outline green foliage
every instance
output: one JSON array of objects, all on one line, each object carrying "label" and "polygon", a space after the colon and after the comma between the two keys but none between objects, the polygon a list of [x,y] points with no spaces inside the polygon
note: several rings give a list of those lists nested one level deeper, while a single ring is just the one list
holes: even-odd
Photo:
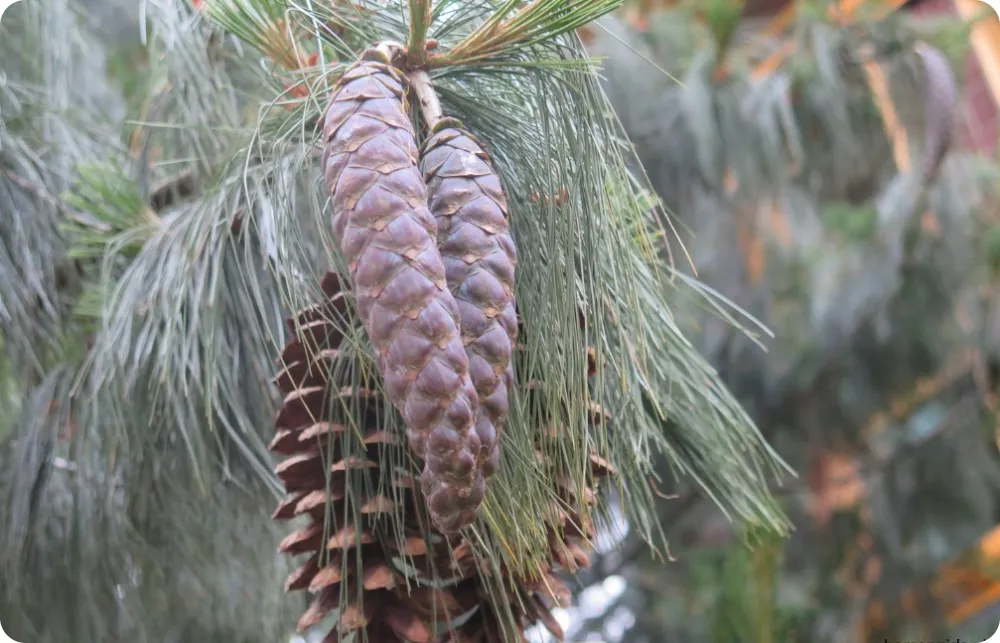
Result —
[{"label": "green foliage", "polygon": [[[465,26],[478,22],[474,29],[467,31],[464,39],[453,46],[435,62],[435,55],[429,60],[433,66],[486,65],[496,62],[524,64],[526,56],[542,63],[557,61],[563,65],[573,62],[561,56],[556,58],[537,58],[537,51],[531,51],[535,45],[551,45],[575,30],[615,10],[622,4],[622,0],[538,0],[524,5],[518,0],[504,0],[484,3],[478,7],[461,7],[461,0],[445,0],[437,10],[437,15],[443,17],[451,13],[440,26],[442,34],[458,29],[465,31]],[[481,21],[472,17],[475,11],[486,18]]]},{"label": "green foliage", "polygon": [[688,592],[691,603],[687,612],[697,615],[687,631],[714,643],[774,643],[799,640],[799,629],[806,615],[804,609],[786,600],[787,588],[782,587],[783,552],[786,542],[769,531],[745,524],[737,541],[721,549],[709,549],[693,552],[691,556]]},{"label": "green foliage", "polygon": [[953,63],[960,63],[964,61],[970,50],[972,40],[971,35],[976,21],[959,22],[952,20],[945,20],[938,24],[929,26],[924,36],[925,40],[943,52]]},{"label": "green foliage", "polygon": [[151,89],[150,82],[153,77],[149,58],[150,50],[137,39],[126,44],[113,47],[108,51],[105,68],[110,81],[121,90],[123,96],[129,105],[129,111],[135,113],[141,108],[142,101],[149,95]]},{"label": "green foliage", "polygon": [[871,240],[877,229],[878,211],[872,206],[856,206],[843,202],[831,202],[824,204],[821,217],[825,225],[831,230],[841,234],[847,239],[854,242],[863,242]]},{"label": "green foliage", "polygon": [[[77,267],[66,255],[66,244],[59,226],[71,212],[57,197],[67,188],[73,165],[106,154],[116,134],[106,121],[120,108],[113,94],[101,80],[102,58],[91,37],[77,28],[75,10],[57,0],[48,11],[24,2],[6,11],[3,26],[3,81],[0,86],[0,248],[0,331],[7,362],[17,378],[36,384],[47,368],[60,360],[60,342],[79,282]],[[59,39],[49,40],[47,33],[61,33]],[[44,56],[39,50],[39,42],[46,42]]]},{"label": "green foliage", "polygon": [[[649,601],[636,626],[651,640],[709,640],[706,622],[720,641],[824,641],[842,638],[866,602],[864,592],[848,596],[835,570],[847,567],[859,531],[870,530],[883,574],[872,595],[897,595],[903,585],[923,585],[933,563],[929,553],[992,523],[993,483],[937,485],[932,473],[945,462],[970,462],[954,468],[971,477],[995,477],[994,450],[965,440],[980,421],[978,392],[968,376],[952,390],[923,407],[920,420],[893,422],[872,437],[904,400],[922,393],[972,342],[995,362],[995,303],[987,316],[973,292],[980,287],[985,246],[992,245],[975,219],[990,215],[995,188],[976,160],[954,148],[935,181],[920,185],[914,176],[899,172],[862,64],[874,59],[885,74],[915,160],[924,131],[926,74],[914,52],[915,42],[946,43],[966,29],[951,18],[929,26],[899,15],[842,29],[826,17],[831,3],[798,3],[798,19],[783,41],[741,33],[730,51],[731,80],[723,85],[705,73],[703,57],[687,63],[697,46],[675,34],[695,31],[690,16],[674,11],[651,17],[649,32],[637,35],[617,21],[606,20],[590,52],[606,57],[604,83],[666,207],[690,230],[691,251],[702,277],[764,320],[779,337],[764,357],[702,317],[703,340],[730,384],[750,407],[781,452],[807,471],[816,450],[848,444],[862,456],[866,493],[874,497],[870,524],[835,517],[826,534],[803,528],[785,549],[789,561],[775,586],[776,609],[766,606],[769,587],[748,582],[755,560],[739,543],[726,553],[681,551],[678,574],[656,578],[633,568]],[[948,420],[948,437],[919,453],[915,447],[881,460],[889,443],[911,443],[910,430],[938,431],[927,409]],[[749,71],[784,44],[792,51],[773,74],[754,77]],[[811,493],[789,493],[786,507],[805,524]],[[695,519],[677,530],[716,542],[715,525],[702,530]],[[894,633],[909,616],[887,607]],[[744,223],[749,231],[742,238],[719,220]],[[687,612],[668,597],[690,593]],[[960,70],[965,64],[956,42],[952,60]],[[787,630],[765,626],[785,619]]]},{"label": "green foliage", "polygon": [[[62,198],[66,204],[81,213],[86,213],[90,217],[79,216],[68,221],[64,226],[64,230],[73,241],[68,255],[77,259],[103,259],[117,236],[141,228],[158,225],[158,219],[146,204],[138,187],[123,168],[105,163],[81,164],[76,168],[77,176],[75,184]],[[145,239],[140,235],[133,235],[131,239],[116,246],[115,251],[126,261],[134,259],[144,245]]]},{"label": "green foliage", "polygon": [[1000,275],[1000,225],[995,224],[990,226],[987,230],[984,238],[985,254],[988,266],[991,271],[994,275]]},{"label": "green foliage", "polygon": [[[343,263],[330,237],[327,199],[318,183],[319,122],[338,71],[375,40],[407,41],[411,31],[403,3],[285,3],[272,0],[217,0],[200,13],[175,0],[147,0],[149,61],[142,80],[115,71],[125,91],[145,93],[119,115],[112,141],[120,140],[127,110],[139,110],[128,148],[75,158],[44,199],[67,258],[80,262],[82,286],[48,340],[73,346],[17,393],[25,402],[2,457],[11,462],[0,487],[11,521],[0,542],[13,571],[0,606],[16,637],[43,643],[72,640],[276,640],[289,628],[297,605],[279,587],[289,561],[273,554],[281,529],[268,518],[278,487],[267,446],[278,401],[270,385],[275,358],[288,337],[281,320],[319,298],[319,276]],[[729,304],[674,268],[665,251],[666,231],[642,178],[625,166],[631,149],[613,119],[596,74],[571,30],[619,4],[595,3],[440,2],[425,35],[440,42],[430,66],[445,109],[486,141],[503,177],[521,260],[517,291],[527,350],[504,439],[504,461],[473,537],[494,565],[532,569],[549,557],[548,537],[535,518],[553,497],[553,474],[587,483],[591,450],[606,454],[618,470],[616,491],[634,534],[662,545],[651,482],[665,460],[676,478],[697,485],[730,515],[782,532],[787,525],[766,487],[783,468],[752,422],[685,335],[675,315],[692,301],[735,323]],[[358,371],[373,367],[366,338],[346,327],[345,354]],[[540,440],[551,472],[530,456],[549,421],[564,427],[559,440]],[[586,379],[588,345],[598,350],[598,375],[592,388]],[[527,401],[528,382],[541,382],[537,393],[554,417]],[[596,422],[589,412],[594,401],[609,410],[614,422]],[[31,44],[43,51],[62,42],[54,31]],[[562,190],[568,195],[564,205],[531,198]],[[61,7],[59,0],[36,0],[46,14]],[[29,344],[18,326],[2,338]],[[402,431],[400,417],[390,413],[385,428]],[[171,198],[159,198],[162,185],[174,186]],[[409,467],[405,450],[391,460]],[[22,240],[26,257],[39,249]],[[610,524],[610,502],[599,517]]]},{"label": "green foliage", "polygon": [[74,209],[74,215],[63,223],[62,230],[69,241],[68,256],[84,266],[89,278],[74,305],[73,314],[81,325],[80,331],[94,333],[100,329],[108,287],[113,284],[132,260],[134,260],[161,223],[144,198],[139,187],[125,168],[106,162],[80,164],[76,169],[77,175],[73,185],[61,198],[67,206]]},{"label": "green foliage", "polygon": [[705,0],[696,6],[696,13],[706,24],[713,37],[717,52],[721,53],[726,51],[740,23],[743,10],[743,2],[739,0]]}]

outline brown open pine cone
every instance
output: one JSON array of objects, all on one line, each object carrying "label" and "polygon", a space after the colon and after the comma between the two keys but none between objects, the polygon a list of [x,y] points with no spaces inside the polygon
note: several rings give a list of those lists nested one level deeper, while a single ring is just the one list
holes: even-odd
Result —
[{"label": "brown open pine cone", "polygon": [[[568,604],[571,592],[556,575],[560,571],[571,573],[589,565],[589,539],[594,536],[594,525],[562,509],[579,505],[572,480],[557,477],[557,494],[564,504],[553,507],[548,517],[551,563],[538,577],[492,578],[493,569],[475,558],[470,546],[458,536],[445,536],[425,521],[425,497],[411,473],[393,466],[388,449],[404,442],[406,437],[385,431],[380,420],[387,410],[373,387],[333,375],[332,365],[339,358],[344,338],[332,321],[338,314],[346,321],[347,303],[340,279],[331,272],[322,282],[327,304],[302,311],[288,325],[301,336],[290,341],[282,352],[282,369],[274,380],[285,398],[276,420],[277,432],[269,448],[286,459],[276,468],[288,494],[272,515],[277,520],[305,518],[308,524],[287,536],[280,544],[280,552],[303,557],[299,567],[285,580],[286,591],[308,590],[315,598],[299,622],[299,631],[315,626],[344,603],[338,622],[323,641],[333,643],[353,631],[372,643],[427,642],[498,643],[524,639],[525,630],[539,621],[561,640],[563,634],[550,609]],[[502,581],[512,599],[509,607],[518,624],[517,632],[504,631],[504,621],[488,598],[487,582]],[[361,420],[360,428],[328,420],[337,414],[329,410],[339,401],[348,401]],[[614,472],[606,462],[592,455],[594,480]],[[590,504],[596,503],[595,489],[585,488],[582,497]],[[451,584],[434,587],[422,580],[450,578]],[[389,520],[397,520],[404,515],[403,528],[387,529]],[[396,562],[402,558],[410,565],[408,576]]]}]

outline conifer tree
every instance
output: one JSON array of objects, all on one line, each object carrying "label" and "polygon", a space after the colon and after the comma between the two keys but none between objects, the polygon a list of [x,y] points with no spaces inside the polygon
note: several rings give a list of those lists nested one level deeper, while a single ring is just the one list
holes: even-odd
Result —
[{"label": "conifer tree", "polygon": [[[2,195],[39,187],[0,214],[0,236],[16,252],[7,272],[70,261],[80,278],[74,290],[53,277],[9,298],[34,314],[2,319],[6,386],[18,416],[6,417],[3,552],[13,572],[0,604],[6,629],[19,640],[278,640],[294,627],[320,627],[332,641],[354,636],[373,641],[515,640],[537,622],[560,634],[550,608],[569,599],[568,575],[587,565],[598,530],[623,528],[663,551],[654,498],[665,477],[693,481],[729,515],[780,532],[786,523],[768,496],[767,483],[784,467],[690,341],[676,315],[694,300],[735,324],[735,316],[674,265],[665,245],[668,229],[641,173],[625,164],[631,152],[574,31],[619,6],[615,1],[287,2],[283,0],[148,0],[143,18],[147,67],[118,101],[128,116],[55,97],[67,87],[92,90],[92,78],[55,65],[5,69],[10,86],[35,92],[20,121],[3,111]],[[58,0],[36,0],[14,8],[3,34],[26,21],[64,20],[45,37],[17,41],[25,60],[47,59],[77,28],[73,11]],[[122,136],[84,128],[52,141],[45,126],[84,115]],[[18,160],[32,157],[59,181],[37,181]],[[43,314],[27,306],[39,298],[64,297],[65,307]],[[44,361],[24,358],[40,339],[52,346]],[[79,141],[93,141],[98,151],[72,156]]]},{"label": "conifer tree", "polygon": [[[682,501],[663,503],[670,536],[687,544],[669,575],[659,573],[637,547],[617,570],[637,588],[621,605],[637,614],[627,640],[684,640],[751,641],[986,639],[995,629],[965,630],[957,615],[979,600],[962,578],[992,575],[986,563],[948,563],[996,524],[995,380],[987,374],[995,361],[995,275],[990,275],[998,171],[996,161],[963,147],[966,132],[982,132],[968,114],[970,33],[975,23],[942,13],[915,16],[886,2],[827,3],[802,0],[745,16],[734,36],[723,42],[725,12],[695,10],[710,3],[629,3],[642,12],[606,18],[587,32],[588,52],[605,60],[602,82],[656,190],[677,219],[701,277],[774,330],[767,354],[705,314],[698,344],[800,478],[776,492],[796,527],[792,539],[747,548],[738,531],[719,524],[696,490],[678,490]],[[604,624],[596,617],[586,628],[598,632]],[[684,618],[693,611],[711,616]]]}]

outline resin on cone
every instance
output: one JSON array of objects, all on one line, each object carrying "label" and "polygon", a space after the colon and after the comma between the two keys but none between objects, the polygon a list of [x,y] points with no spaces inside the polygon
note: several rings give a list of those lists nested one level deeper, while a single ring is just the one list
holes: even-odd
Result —
[{"label": "resin on cone", "polygon": [[480,402],[469,375],[469,361],[460,335],[459,309],[447,284],[445,270],[437,244],[437,225],[427,206],[427,190],[417,166],[418,150],[404,102],[404,81],[381,50],[372,49],[345,71],[334,90],[324,123],[324,172],[332,200],[334,233],[349,267],[361,320],[372,342],[388,396],[401,413],[407,425],[410,449],[425,462],[421,482],[432,520],[444,533],[453,533],[472,521],[485,493],[486,482],[479,461],[481,442],[474,428]]},{"label": "resin on cone", "polygon": [[499,461],[499,435],[509,413],[508,395],[513,383],[512,355],[518,332],[514,296],[514,284],[517,254],[508,221],[507,205],[499,178],[480,143],[454,119],[442,119],[433,127],[421,158],[421,169],[428,188],[430,209],[437,222],[438,244],[445,267],[448,284],[458,305],[462,338],[469,360],[471,377],[481,403],[475,429],[481,444],[480,461],[486,477],[496,471]]}]

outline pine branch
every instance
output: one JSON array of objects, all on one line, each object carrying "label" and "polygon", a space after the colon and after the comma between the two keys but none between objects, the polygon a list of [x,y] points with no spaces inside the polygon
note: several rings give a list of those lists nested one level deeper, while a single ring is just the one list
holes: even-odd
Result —
[{"label": "pine branch", "polygon": [[443,117],[441,105],[430,78],[426,71],[416,71],[409,74],[410,85],[417,97],[422,116],[428,130],[432,130]]},{"label": "pine branch", "polygon": [[410,26],[410,32],[407,44],[408,57],[410,65],[419,70],[425,63],[427,47],[427,34],[434,16],[432,8],[433,0],[409,0]]},{"label": "pine branch", "polygon": [[[27,184],[44,186],[45,199],[35,189],[27,196],[39,215],[23,219],[34,226],[67,223],[105,249],[92,254],[109,259],[95,292],[97,319],[107,324],[91,348],[85,325],[51,331],[57,357],[45,363],[41,385],[25,394],[24,412],[4,446],[3,505],[18,512],[16,524],[0,536],[0,549],[9,563],[2,596],[5,627],[37,641],[145,639],[163,640],[177,627],[176,614],[186,614],[206,631],[191,633],[194,638],[281,638],[294,614],[271,616],[291,605],[269,581],[287,572],[270,545],[280,538],[269,518],[271,467],[257,432],[274,414],[267,382],[271,347],[255,344],[254,321],[233,319],[232,311],[271,307],[269,319],[280,318],[280,303],[264,288],[257,288],[254,301],[231,296],[223,305],[229,314],[217,315],[222,300],[207,282],[247,283],[246,273],[233,265],[244,255],[214,243],[211,263],[198,253],[216,222],[204,212],[173,198],[189,190],[192,170],[181,171],[175,184],[151,191],[155,205],[175,208],[151,236],[131,237],[149,213],[134,177],[117,165],[73,182],[75,166],[99,156],[80,152],[91,146],[106,160],[122,153],[91,142],[92,129],[72,129],[93,108],[93,101],[75,96],[73,121],[63,121],[64,93],[82,83],[90,90],[101,87],[102,70],[79,73],[58,49],[77,46],[73,12],[59,0],[41,0],[15,8],[14,14],[58,23],[27,43],[5,30],[13,22],[5,16],[0,48],[21,48],[27,59],[45,59],[55,72],[51,91],[19,96],[17,111],[4,106],[0,150],[0,201],[10,185],[20,193]],[[145,129],[157,149],[181,159],[199,159],[211,166],[229,147],[237,121],[221,97],[236,98],[235,83],[219,73],[202,29],[191,32],[179,3],[149,3],[157,37],[173,43],[152,73],[174,72],[184,90],[161,96],[150,115],[170,125]],[[148,303],[163,291],[146,287],[158,279],[179,284],[165,315],[177,325],[160,325]],[[45,145],[7,145],[9,131],[36,137],[30,118],[12,118],[20,113],[40,116]],[[217,269],[207,281],[189,280],[173,271],[187,266],[195,273],[223,256],[229,273]],[[71,183],[94,216],[76,211],[62,200]],[[49,262],[52,252],[35,237],[26,256]],[[230,67],[245,79],[255,77],[254,64],[238,61]],[[180,243],[174,264],[164,249],[164,236]],[[254,597],[232,594],[232,583],[259,590]],[[47,150],[49,157],[9,156],[23,149]],[[225,217],[233,204],[224,197],[211,214]],[[126,279],[116,284],[129,248],[136,251],[135,261],[125,263]],[[15,327],[12,338],[42,346]],[[179,234],[175,224],[186,220],[194,235]],[[161,157],[154,172],[179,166]],[[115,131],[100,131],[100,141],[115,141]],[[173,306],[187,299],[204,301],[197,307]],[[218,597],[234,596],[233,604],[220,609]],[[11,77],[5,88],[20,91],[19,78]],[[212,172],[198,174],[210,192]],[[0,238],[6,235],[8,218],[0,217]],[[174,375],[191,387],[178,392]],[[4,183],[8,170],[23,180]],[[14,354],[4,336],[4,358]],[[73,471],[58,466],[59,461],[71,462]],[[202,371],[199,357],[214,366]],[[118,308],[116,300],[139,305]],[[203,592],[215,597],[207,607]],[[101,51],[89,42],[85,52]],[[230,129],[212,130],[221,121]]]},{"label": "pine branch", "polygon": [[[275,0],[226,0],[196,19],[181,2],[149,0],[156,47],[151,100],[139,134],[154,177],[197,176],[192,192],[168,205],[129,257],[130,234],[105,239],[100,326],[89,352],[74,366],[66,393],[79,429],[71,453],[58,454],[78,466],[57,480],[86,481],[66,496],[80,536],[52,574],[73,579],[57,599],[71,619],[32,619],[58,640],[73,640],[73,618],[86,621],[84,640],[163,639],[176,628],[176,613],[189,613],[198,631],[179,634],[193,640],[279,637],[291,604],[273,580],[287,571],[270,546],[280,531],[267,516],[277,483],[266,448],[278,403],[270,383],[273,360],[288,337],[281,319],[321,301],[325,273],[347,274],[330,229],[327,197],[317,185],[321,121],[336,74],[372,42],[413,42],[402,2],[353,14],[338,3],[301,3],[292,10]],[[610,521],[611,506],[593,507],[583,492],[564,499],[559,486],[583,490],[595,482],[593,452],[608,456],[632,531],[652,543],[663,538],[649,481],[664,456],[729,512],[781,530],[785,522],[766,497],[767,480],[782,468],[752,423],[674,321],[685,299],[670,287],[670,266],[661,261],[663,237],[640,184],[626,166],[627,143],[614,125],[594,69],[569,31],[617,4],[539,1],[515,12],[516,2],[439,3],[427,32],[445,49],[432,68],[458,53],[471,56],[434,72],[440,109],[428,101],[426,121],[445,113],[460,119],[484,142],[503,184],[521,259],[516,290],[525,331],[500,471],[468,542],[476,557],[494,567],[493,578],[476,577],[511,635],[517,628],[508,574],[536,575],[553,561],[548,527],[537,519],[558,504],[579,523]],[[98,182],[89,206],[109,223],[120,214],[133,232],[146,211],[142,179],[120,172]],[[383,396],[368,338],[355,327],[352,301],[335,327],[344,335],[334,372]],[[342,428],[344,457],[364,455],[360,429],[368,417],[355,399],[328,411]],[[14,586],[29,596],[47,596],[31,579],[66,539],[22,538],[37,546]],[[400,502],[384,516],[383,545],[411,536]],[[390,470],[413,470],[409,452],[387,443],[384,462]],[[30,529],[44,531],[65,516],[42,502],[31,503],[40,512]],[[343,492],[358,507],[371,491],[372,478],[358,475]],[[399,414],[388,410],[378,418],[378,428],[393,437],[406,431]],[[231,599],[222,609],[191,588]],[[417,72],[415,92],[431,89],[429,75]],[[230,591],[233,583],[259,593],[251,598]],[[704,292],[689,288],[686,296],[704,302]],[[124,626],[99,615],[121,613]],[[272,64],[262,73],[259,53]],[[219,26],[240,39],[220,37]]]},{"label": "pine branch", "polygon": [[[28,389],[43,376],[47,367],[61,360],[61,338],[70,328],[70,313],[79,279],[77,264],[66,256],[66,244],[60,229],[62,220],[77,216],[58,199],[70,179],[74,163],[109,153],[114,137],[104,118],[112,116],[121,106],[101,78],[102,61],[91,36],[78,29],[75,11],[56,0],[47,0],[55,6],[20,8],[3,21],[4,81],[0,93],[0,210],[21,215],[0,218],[0,275],[0,335],[12,366]],[[57,43],[38,44],[47,32],[62,34]]]},{"label": "pine branch", "polygon": [[622,0],[534,0],[515,11],[513,15],[507,17],[520,3],[516,0],[504,0],[494,13],[463,40],[443,53],[431,55],[428,60],[429,67],[439,67],[482,64],[493,58],[510,57],[536,44],[552,41],[619,8]]}]

